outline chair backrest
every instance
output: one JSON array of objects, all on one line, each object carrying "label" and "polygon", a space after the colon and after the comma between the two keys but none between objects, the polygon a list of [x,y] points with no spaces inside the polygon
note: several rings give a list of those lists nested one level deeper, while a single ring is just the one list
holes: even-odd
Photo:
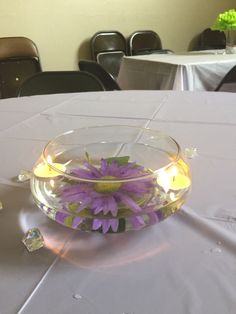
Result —
[{"label": "chair backrest", "polygon": [[225,76],[215,90],[215,91],[236,92],[236,66],[234,66]]},{"label": "chair backrest", "polygon": [[97,61],[103,68],[115,78],[118,76],[121,61],[123,56],[126,55],[126,40],[124,36],[120,32],[116,31],[102,31],[95,33],[92,37],[90,42],[91,46],[91,53],[93,60]]},{"label": "chair backrest", "polygon": [[79,63],[79,68],[81,71],[85,71],[90,73],[97,77],[102,83],[107,91],[118,90],[120,90],[120,88],[118,84],[110,73],[107,72],[101,65],[94,61],[90,60],[80,60]]},{"label": "chair backrest", "polygon": [[224,32],[216,30],[212,30],[209,28],[207,28],[201,33],[199,37],[199,41],[198,48],[194,50],[199,50],[218,49],[225,49],[226,45],[226,37]]},{"label": "chair backrest", "polygon": [[102,84],[96,77],[89,73],[80,71],[51,71],[47,72],[42,72],[34,75],[25,81],[20,88],[18,96],[22,96],[41,95],[46,94],[69,93],[80,92],[99,91],[103,91],[105,90]]},{"label": "chair backrest", "polygon": [[98,54],[97,57],[97,63],[98,63],[115,79],[116,79],[119,73],[120,67],[121,62],[124,55],[123,51],[114,51],[112,52],[103,52]]},{"label": "chair backrest", "polygon": [[10,58],[21,58],[19,57],[27,58],[25,57],[39,59],[38,49],[37,48],[35,44],[32,40],[25,37],[3,37],[5,38],[0,38],[0,60],[2,60]]},{"label": "chair backrest", "polygon": [[41,68],[38,50],[34,42],[28,38],[22,37],[7,37],[3,38],[0,38],[0,98],[16,97],[18,93],[19,86],[28,78],[34,74],[40,72]]},{"label": "chair backrest", "polygon": [[102,31],[95,33],[92,37],[90,42],[92,58],[97,61],[97,55],[100,53],[104,52],[121,51],[125,54],[126,54],[126,40],[122,33],[121,33],[117,31]]},{"label": "chair backrest", "polygon": [[154,50],[160,50],[162,49],[162,45],[161,40],[158,34],[155,32],[151,30],[142,30],[140,31],[136,31],[131,34],[128,39],[128,43],[129,53],[130,55],[145,54],[149,53]]}]

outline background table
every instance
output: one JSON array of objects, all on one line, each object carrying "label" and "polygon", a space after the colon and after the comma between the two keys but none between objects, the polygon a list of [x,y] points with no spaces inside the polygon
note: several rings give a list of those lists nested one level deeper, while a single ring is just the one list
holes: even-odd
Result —
[{"label": "background table", "polygon": [[[236,148],[236,95],[228,93],[148,91],[123,91],[41,96],[0,100],[0,143],[1,147],[0,186],[0,198],[3,204],[3,209],[0,213],[0,314],[20,313],[35,314],[49,313],[54,314],[120,314],[124,313],[135,314],[204,314],[234,314],[236,306],[235,290],[236,286],[236,212],[235,208]],[[62,132],[79,127],[105,124],[124,124],[155,128],[165,132],[174,137],[183,148],[192,146],[197,147],[199,154],[196,158],[189,160],[192,169],[193,183],[192,190],[186,203],[178,213],[158,224],[143,230],[121,234],[111,234],[83,233],[66,228],[47,218],[36,206],[33,202],[28,183],[18,183],[15,179],[21,169],[31,169],[47,141]],[[45,239],[46,247],[30,254],[21,242],[24,233],[31,227],[39,227]]]},{"label": "background table", "polygon": [[236,55],[204,53],[191,53],[183,55],[171,54],[156,54],[128,57],[124,57],[121,63],[120,71],[118,77],[118,82],[122,89],[127,90],[134,90],[138,89],[143,90],[169,90],[212,91],[216,88],[225,75],[232,67],[236,65]]}]

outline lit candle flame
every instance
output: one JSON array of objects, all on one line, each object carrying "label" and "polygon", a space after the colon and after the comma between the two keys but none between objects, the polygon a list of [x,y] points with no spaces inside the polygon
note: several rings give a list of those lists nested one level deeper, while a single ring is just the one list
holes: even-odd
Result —
[{"label": "lit candle flame", "polygon": [[166,193],[170,190],[176,190],[185,189],[189,187],[191,183],[189,177],[181,173],[177,166],[172,166],[171,168],[160,171],[160,172],[157,178],[157,182],[163,189]]},{"label": "lit candle flame", "polygon": [[[38,177],[44,178],[48,178],[55,177],[61,175],[60,171],[61,172],[65,172],[66,168],[66,166],[65,164],[55,163],[52,161],[52,158],[49,154],[46,159],[47,161],[48,162],[43,162],[37,165],[35,169],[34,170],[34,175]],[[54,184],[53,180],[50,181],[51,186],[55,185]],[[57,170],[54,170],[55,169]]]},{"label": "lit candle flame", "polygon": [[49,181],[52,188],[55,186],[55,181],[52,179]]}]

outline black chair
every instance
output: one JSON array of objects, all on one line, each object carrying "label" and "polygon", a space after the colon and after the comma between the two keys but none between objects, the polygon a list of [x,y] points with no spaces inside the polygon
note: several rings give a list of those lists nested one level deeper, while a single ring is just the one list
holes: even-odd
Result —
[{"label": "black chair", "polygon": [[103,68],[115,78],[118,76],[121,61],[124,55],[126,55],[126,40],[124,36],[120,32],[116,31],[102,31],[95,33],[92,37],[90,42],[92,58],[101,65],[103,66]]},{"label": "black chair", "polygon": [[209,28],[207,28],[199,35],[197,45],[192,49],[196,51],[198,50],[202,50],[221,49],[225,49],[226,45],[226,37],[224,32],[216,30],[212,30]]},{"label": "black chair", "polygon": [[161,40],[158,34],[155,32],[151,30],[142,30],[140,31],[136,31],[131,34],[128,39],[128,47],[129,55],[141,55],[155,53],[171,53],[174,51],[167,49],[163,49],[162,46]]},{"label": "black chair", "polygon": [[5,37],[0,39],[0,98],[17,97],[19,87],[25,80],[31,76],[36,73],[41,72],[41,67],[40,63],[38,50],[34,42],[28,38],[22,37]]},{"label": "black chair", "polygon": [[118,76],[122,59],[124,57],[124,53],[123,52],[115,51],[113,52],[105,52],[98,54],[97,58],[97,62],[109,73],[111,74],[114,79],[116,79]]},{"label": "black chair", "polygon": [[225,76],[215,90],[215,91],[228,92],[236,92],[236,66],[234,66]]},{"label": "black chair", "polygon": [[92,37],[90,42],[91,46],[91,50],[92,58],[97,61],[97,57],[99,53],[106,52],[122,51],[125,55],[126,53],[126,42],[125,38],[120,32],[116,31],[102,31],[95,33]]},{"label": "black chair", "polygon": [[42,72],[35,75],[26,80],[22,85],[19,90],[18,96],[23,96],[40,95],[47,94],[70,93],[80,92],[99,91],[105,91],[104,87],[100,81],[96,77],[89,73],[80,71],[53,71],[51,72]]},{"label": "black chair", "polygon": [[101,65],[94,61],[90,60],[80,60],[79,63],[79,68],[81,71],[85,71],[90,73],[97,77],[102,83],[107,91],[118,90],[120,90],[121,89],[118,84],[115,80],[112,75],[107,72]]}]

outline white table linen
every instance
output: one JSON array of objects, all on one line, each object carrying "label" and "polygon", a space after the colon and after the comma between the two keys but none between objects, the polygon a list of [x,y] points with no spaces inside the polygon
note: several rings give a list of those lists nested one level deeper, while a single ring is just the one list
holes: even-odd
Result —
[{"label": "white table linen", "polygon": [[[236,306],[235,290],[236,286],[236,213],[235,209],[236,145],[236,95],[228,93],[149,91],[123,91],[26,97],[17,99],[0,100],[0,143],[1,147],[0,186],[0,199],[4,205],[0,215],[0,314],[74,313],[89,314],[155,314],[159,313],[172,314],[234,314]],[[185,205],[178,213],[158,224],[140,231],[111,235],[78,232],[62,226],[50,220],[36,206],[33,202],[28,183],[16,183],[15,178],[21,169],[31,169],[46,142],[56,135],[74,128],[104,124],[125,124],[156,128],[174,137],[183,148],[192,146],[197,147],[199,156],[189,161],[192,171],[193,181],[192,190]],[[21,242],[24,232],[32,227],[39,227],[45,239],[46,247],[30,254]]]},{"label": "white table linen", "polygon": [[127,90],[134,90],[138,89],[143,90],[159,90],[204,91],[214,91],[225,75],[232,67],[236,65],[236,55],[204,53],[190,53],[186,54],[155,54],[138,56],[124,57],[121,63],[120,71],[117,80],[122,89]]}]

